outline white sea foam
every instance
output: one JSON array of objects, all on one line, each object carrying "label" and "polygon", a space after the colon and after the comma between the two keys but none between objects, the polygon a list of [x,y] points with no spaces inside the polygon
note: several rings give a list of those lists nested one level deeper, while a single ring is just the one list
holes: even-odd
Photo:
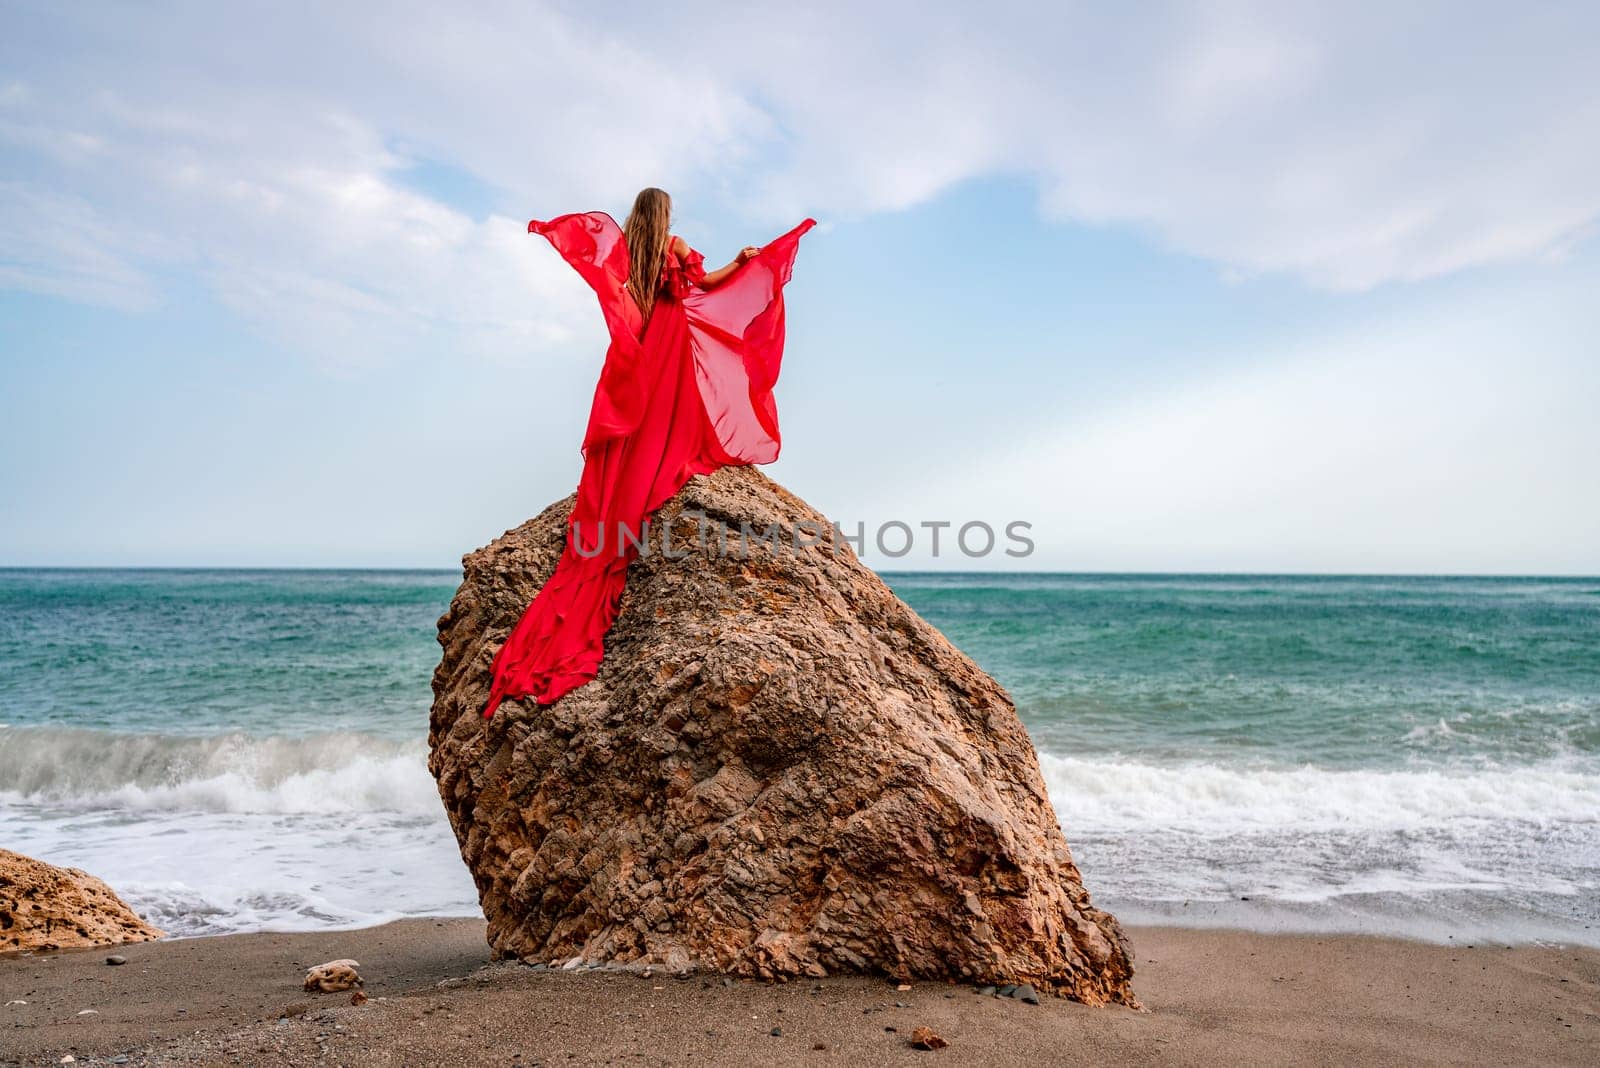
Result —
[{"label": "white sea foam", "polygon": [[306,814],[80,811],[36,805],[0,807],[5,816],[6,846],[56,864],[86,868],[109,883],[138,911],[171,933],[184,935],[365,926],[401,916],[471,914],[476,911],[476,894],[442,811],[430,818],[332,811],[323,815]]},{"label": "white sea foam", "polygon": [[0,729],[0,809],[7,846],[51,862],[83,867],[112,883],[136,909],[173,934],[201,934],[362,926],[405,915],[468,914],[476,910],[475,893],[426,765],[424,744],[355,733],[294,737],[131,735],[72,729]]},{"label": "white sea foam", "polygon": [[1600,942],[1600,775],[1556,763],[1521,768],[1359,770],[1225,767],[1207,763],[1161,765],[1122,760],[1069,758],[1041,754],[1041,766],[1074,854],[1096,896],[1127,919],[1299,930],[1365,930],[1441,939],[1466,935]]},{"label": "white sea foam", "polygon": [[1392,770],[1343,770],[1312,767],[1284,768],[1227,767],[1209,763],[1163,765],[1106,759],[1080,759],[1040,753],[1040,762],[1050,791],[1067,826],[1103,830],[1177,829],[1222,835],[1262,828],[1312,830],[1353,829],[1396,831],[1458,824],[1464,820],[1600,823],[1600,774],[1554,763],[1499,769],[1412,768]]},{"label": "white sea foam", "polygon": [[[1042,754],[1041,766],[1074,852],[1099,900],[1145,920],[1410,932],[1421,935],[1510,928],[1497,915],[1510,912],[1532,937],[1600,938],[1593,907],[1600,860],[1600,773],[1570,762],[1497,769],[1402,768],[1382,770],[1172,764]],[[159,924],[180,934],[357,926],[405,915],[472,914],[477,899],[426,766],[424,743],[358,732],[295,737],[141,735],[30,726],[0,730],[0,814],[7,848],[95,871]]]},{"label": "white sea foam", "polygon": [[37,727],[0,730],[0,816],[7,846],[54,863],[83,867],[106,879],[139,911],[173,934],[201,934],[362,926],[405,915],[469,914],[476,910],[475,894],[427,767],[424,743],[358,733],[331,733],[302,737],[146,735]]}]

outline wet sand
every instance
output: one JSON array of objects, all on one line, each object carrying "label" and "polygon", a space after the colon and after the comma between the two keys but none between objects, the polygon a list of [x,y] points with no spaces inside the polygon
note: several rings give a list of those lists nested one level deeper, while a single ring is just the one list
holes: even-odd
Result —
[{"label": "wet sand", "polygon": [[[88,1064],[403,1065],[773,1065],[1328,1064],[1594,1064],[1600,1057],[1600,951],[1582,948],[1446,946],[1365,937],[1268,935],[1234,931],[1134,928],[1136,987],[1148,1011],[1083,1006],[1046,997],[1040,1006],[976,994],[971,986],[921,982],[902,992],[884,980],[853,978],[771,985],[695,974],[687,978],[599,970],[548,971],[511,963],[489,964],[481,921],[421,919],[357,931],[172,940],[105,950],[0,958],[0,1064]],[[370,1001],[352,1006],[349,994],[309,994],[300,989],[305,967],[342,956],[360,960]],[[925,1025],[949,1043],[936,1053],[911,1048],[910,1032]],[[111,952],[128,958],[120,967],[104,963]]]}]

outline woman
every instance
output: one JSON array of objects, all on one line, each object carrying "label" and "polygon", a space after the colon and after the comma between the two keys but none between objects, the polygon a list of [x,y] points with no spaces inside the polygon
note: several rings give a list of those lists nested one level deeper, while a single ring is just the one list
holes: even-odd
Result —
[{"label": "woman", "polygon": [[783,286],[788,282],[800,237],[815,224],[810,218],[763,247],[747,247],[728,265],[706,273],[702,256],[670,232],[670,197],[659,188],[641,190],[623,228],[602,211],[529,222],[529,232],[543,234],[596,292],[611,337],[583,442],[584,465],[563,557],[497,653],[485,718],[504,700],[531,696],[544,705],[595,677],[603,656],[603,640],[617,614],[627,570],[646,531],[645,517],[671,497],[690,477],[729,465],[767,463],[778,457],[780,440],[772,388],[778,376],[784,340]]}]

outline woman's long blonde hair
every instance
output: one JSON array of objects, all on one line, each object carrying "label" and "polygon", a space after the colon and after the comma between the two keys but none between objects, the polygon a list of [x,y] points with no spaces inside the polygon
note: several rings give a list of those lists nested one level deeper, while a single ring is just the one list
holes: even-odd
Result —
[{"label": "woman's long blonde hair", "polygon": [[670,227],[671,197],[660,188],[650,187],[639,192],[623,227],[630,258],[628,287],[644,319],[648,320],[655,300]]}]

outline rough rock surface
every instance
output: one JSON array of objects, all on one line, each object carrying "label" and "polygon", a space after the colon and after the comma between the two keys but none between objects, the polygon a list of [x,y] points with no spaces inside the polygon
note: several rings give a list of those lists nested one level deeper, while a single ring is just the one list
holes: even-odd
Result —
[{"label": "rough rock surface", "polygon": [[164,932],[140,919],[105,883],[79,869],[58,867],[0,848],[0,952],[66,949],[150,941],[162,937]]},{"label": "rough rock surface", "polygon": [[[1133,1003],[1131,953],[1114,917],[1091,906],[1044,788],[1034,749],[1005,691],[899,599],[834,535],[796,549],[832,530],[822,516],[751,467],[694,478],[654,517],[647,550],[633,565],[599,677],[548,707],[508,701],[491,721],[481,719],[493,656],[522,610],[550,574],[562,549],[570,497],[464,559],[464,581],[438,627],[443,656],[434,678],[430,765],[481,899],[495,956],[545,961],[639,962],[774,978],[864,970],[897,976],[1023,983],[1091,1003]],[[758,534],[774,523],[788,540],[740,539],[741,521]]]}]

